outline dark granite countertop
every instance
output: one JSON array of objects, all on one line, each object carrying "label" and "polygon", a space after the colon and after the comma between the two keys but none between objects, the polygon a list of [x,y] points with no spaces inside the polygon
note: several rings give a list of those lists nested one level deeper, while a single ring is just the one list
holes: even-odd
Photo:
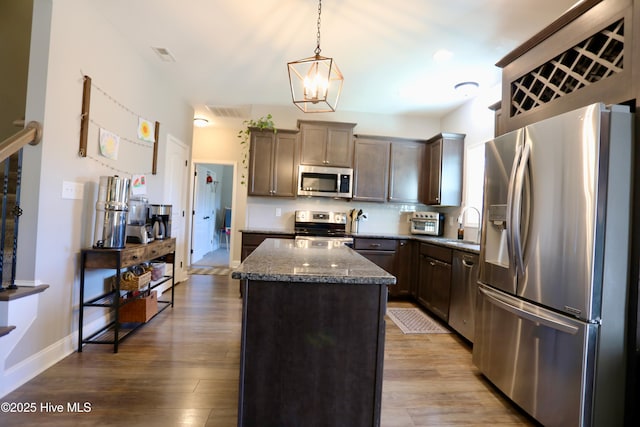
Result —
[{"label": "dark granite countertop", "polygon": [[324,247],[297,247],[292,239],[267,239],[252,253],[247,257],[239,267],[232,272],[232,278],[259,281],[303,282],[312,283],[392,285],[396,283],[396,278],[353,250],[345,246],[328,248]]},{"label": "dark granite countertop", "polygon": [[[346,234],[350,237],[393,239],[406,239],[443,246],[453,249],[461,250],[472,253],[479,254],[480,250],[480,244],[471,241],[454,239],[425,235],[394,233],[372,232],[364,233],[356,233]],[[292,230],[260,229],[245,229],[240,231],[245,233],[269,234],[274,235],[293,235],[296,233]]]},{"label": "dark granite countertop", "polygon": [[468,252],[479,254],[480,250],[480,245],[477,243],[471,241],[452,239],[440,237],[415,235],[411,235],[410,238],[417,241],[427,243],[434,244],[458,250],[462,250]]},{"label": "dark granite countertop", "polygon": [[279,234],[286,235],[295,235],[295,232],[292,230],[286,231],[288,230],[276,229],[243,229],[239,230],[241,233],[256,234],[262,234],[281,235]]}]

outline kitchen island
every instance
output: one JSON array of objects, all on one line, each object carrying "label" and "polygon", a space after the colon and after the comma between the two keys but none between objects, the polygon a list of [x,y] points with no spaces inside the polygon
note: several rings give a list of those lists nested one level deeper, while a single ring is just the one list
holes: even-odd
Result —
[{"label": "kitchen island", "polygon": [[379,426],[384,349],[384,318],[386,310],[387,286],[395,283],[395,277],[347,247],[298,247],[292,239],[266,239],[232,274],[232,278],[241,280],[243,307],[238,426],[325,426],[330,425]]}]

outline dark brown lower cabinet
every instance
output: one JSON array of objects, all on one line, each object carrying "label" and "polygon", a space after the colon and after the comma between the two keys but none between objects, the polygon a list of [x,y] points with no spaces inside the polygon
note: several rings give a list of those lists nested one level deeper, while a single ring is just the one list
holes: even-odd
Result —
[{"label": "dark brown lower cabinet", "polygon": [[359,250],[358,253],[359,253],[383,269],[393,275],[395,271],[395,258],[396,254],[395,251],[373,250]]},{"label": "dark brown lower cabinet", "polygon": [[245,281],[243,285],[243,311],[239,411],[238,426],[292,426],[380,426],[380,416],[384,347],[384,320],[387,291],[385,285]]},{"label": "dark brown lower cabinet", "polygon": [[371,261],[392,275],[396,276],[396,284],[388,286],[389,297],[409,296],[410,278],[410,266],[405,265],[407,248],[409,241],[405,239],[392,239],[365,237],[356,237],[354,240],[354,248],[357,252]]},{"label": "dark brown lower cabinet", "polygon": [[[397,246],[395,267],[396,285],[390,288],[390,296],[405,298],[412,296],[413,288],[414,287],[413,283],[415,276],[413,272],[413,258],[414,246],[413,242],[407,239],[402,239],[397,241]],[[391,292],[393,287],[393,293]]]},{"label": "dark brown lower cabinet", "polygon": [[294,239],[294,234],[270,234],[266,233],[242,231],[242,235],[241,262],[256,249],[264,240],[268,238],[289,239]]},{"label": "dark brown lower cabinet", "polygon": [[452,269],[451,266],[451,250],[446,248],[422,243],[420,246],[420,252],[419,271],[417,297],[419,303],[443,320],[448,322],[449,311],[451,280]]},{"label": "dark brown lower cabinet", "polygon": [[404,298],[411,297],[413,285],[412,281],[415,276],[413,269],[413,243],[408,239],[391,239],[360,237],[354,238],[354,248],[357,252],[388,272],[396,277],[396,284],[388,287],[389,295],[390,298]]}]

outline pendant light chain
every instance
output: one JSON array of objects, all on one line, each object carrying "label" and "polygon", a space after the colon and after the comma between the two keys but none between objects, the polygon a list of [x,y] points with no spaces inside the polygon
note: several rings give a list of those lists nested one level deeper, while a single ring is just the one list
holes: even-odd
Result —
[{"label": "pendant light chain", "polygon": [[335,112],[342,89],[344,78],[333,58],[320,56],[322,0],[318,0],[318,6],[316,44],[314,51],[314,56],[287,63],[292,98],[295,105],[305,113],[326,112]]},{"label": "pendant light chain", "polygon": [[317,46],[314,52],[317,55],[319,55],[321,51],[320,46],[320,35],[321,15],[321,0],[319,0],[318,9],[317,30]]}]

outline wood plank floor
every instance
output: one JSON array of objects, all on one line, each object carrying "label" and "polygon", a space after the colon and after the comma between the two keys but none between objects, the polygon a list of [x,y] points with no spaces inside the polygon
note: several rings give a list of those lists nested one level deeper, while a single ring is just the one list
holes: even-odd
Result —
[{"label": "wood plank floor", "polygon": [[[236,425],[241,323],[241,301],[238,297],[238,283],[225,276],[195,276],[176,287],[176,306],[162,313],[120,345],[118,354],[112,354],[112,346],[86,345],[82,353],[74,353],[29,382],[0,400],[23,404],[35,404],[35,413],[0,413],[0,426],[200,426],[223,427]],[[516,409],[479,374],[472,364],[470,347],[454,334],[405,335],[388,319],[387,324],[383,392],[382,427],[453,426],[523,426],[536,425]],[[76,403],[83,408],[86,401],[90,406],[90,411],[81,413],[69,411],[68,405]],[[45,412],[46,404],[63,406],[63,413]],[[391,302],[389,306],[410,306],[408,302]]]}]

